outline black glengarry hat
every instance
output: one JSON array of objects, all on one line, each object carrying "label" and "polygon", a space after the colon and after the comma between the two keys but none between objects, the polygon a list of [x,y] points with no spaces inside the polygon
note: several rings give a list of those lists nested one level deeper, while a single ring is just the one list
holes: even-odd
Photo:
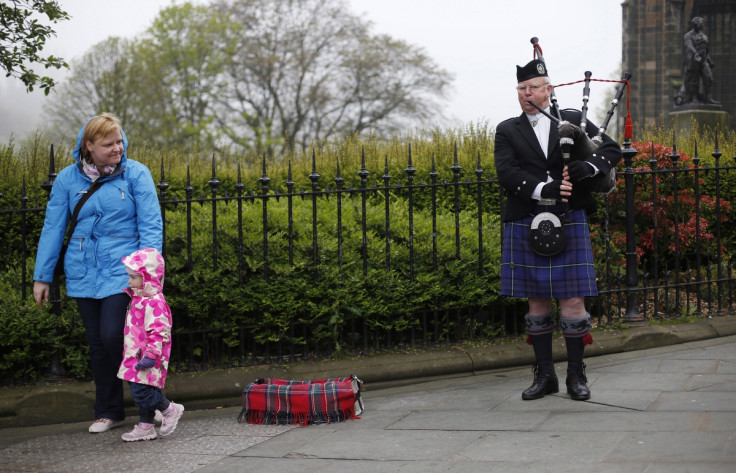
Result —
[{"label": "black glengarry hat", "polygon": [[517,82],[522,82],[533,78],[540,77],[548,77],[548,72],[545,64],[540,60],[534,59],[522,67],[517,65],[517,72],[516,74],[517,78]]}]

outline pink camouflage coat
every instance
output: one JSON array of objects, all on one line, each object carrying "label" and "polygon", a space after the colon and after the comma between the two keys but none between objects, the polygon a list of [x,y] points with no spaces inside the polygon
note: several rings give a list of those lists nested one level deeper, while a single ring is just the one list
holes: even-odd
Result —
[{"label": "pink camouflage coat", "polygon": [[[150,248],[143,248],[122,259],[123,264],[128,268],[142,275],[144,287],[135,289],[129,288],[124,289],[132,298],[126,317],[126,323],[124,331],[124,346],[123,359],[117,376],[123,380],[164,388],[171,348],[172,313],[162,293],[164,274],[164,259],[157,250]],[[151,369],[137,371],[134,366],[145,356],[157,361]]]}]

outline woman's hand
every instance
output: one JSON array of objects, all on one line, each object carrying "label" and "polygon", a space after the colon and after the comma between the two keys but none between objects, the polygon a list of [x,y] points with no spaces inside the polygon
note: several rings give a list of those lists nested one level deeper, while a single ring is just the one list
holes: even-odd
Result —
[{"label": "woman's hand", "polygon": [[34,299],[39,307],[42,307],[44,301],[48,301],[49,297],[49,284],[44,282],[38,281],[34,281],[33,290]]}]

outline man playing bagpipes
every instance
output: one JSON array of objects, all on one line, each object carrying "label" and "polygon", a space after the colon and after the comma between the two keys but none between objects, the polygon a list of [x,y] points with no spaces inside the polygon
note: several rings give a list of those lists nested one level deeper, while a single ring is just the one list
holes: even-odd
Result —
[{"label": "man playing bagpipes", "polygon": [[592,343],[590,316],[586,309],[584,297],[598,295],[587,213],[595,209],[594,191],[616,166],[622,155],[620,146],[596,127],[579,110],[558,110],[546,65],[533,38],[536,58],[522,67],[517,66],[517,95],[523,113],[498,125],[495,136],[495,164],[500,185],[504,188],[507,199],[502,213],[503,231],[500,295],[528,299],[528,310],[525,319],[529,343],[533,346],[535,357],[533,384],[521,394],[524,400],[537,399],[560,390],[552,356],[552,341],[556,316],[552,303],[555,299],[560,312],[560,330],[565,338],[568,362],[566,384],[569,395],[575,400],[588,400],[590,396],[583,358],[585,345]]}]

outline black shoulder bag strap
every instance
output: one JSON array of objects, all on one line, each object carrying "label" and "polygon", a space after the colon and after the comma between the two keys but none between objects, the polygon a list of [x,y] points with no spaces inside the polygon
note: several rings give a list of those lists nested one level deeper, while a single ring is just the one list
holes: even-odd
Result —
[{"label": "black shoulder bag strap", "polygon": [[85,203],[106,181],[102,180],[98,178],[87,190],[75,206],[61,249],[57,263],[54,270],[54,275],[55,279],[64,273],[64,267],[63,269],[65,254],[69,245],[69,241],[73,233],[77,223],[77,219],[81,209]]}]

